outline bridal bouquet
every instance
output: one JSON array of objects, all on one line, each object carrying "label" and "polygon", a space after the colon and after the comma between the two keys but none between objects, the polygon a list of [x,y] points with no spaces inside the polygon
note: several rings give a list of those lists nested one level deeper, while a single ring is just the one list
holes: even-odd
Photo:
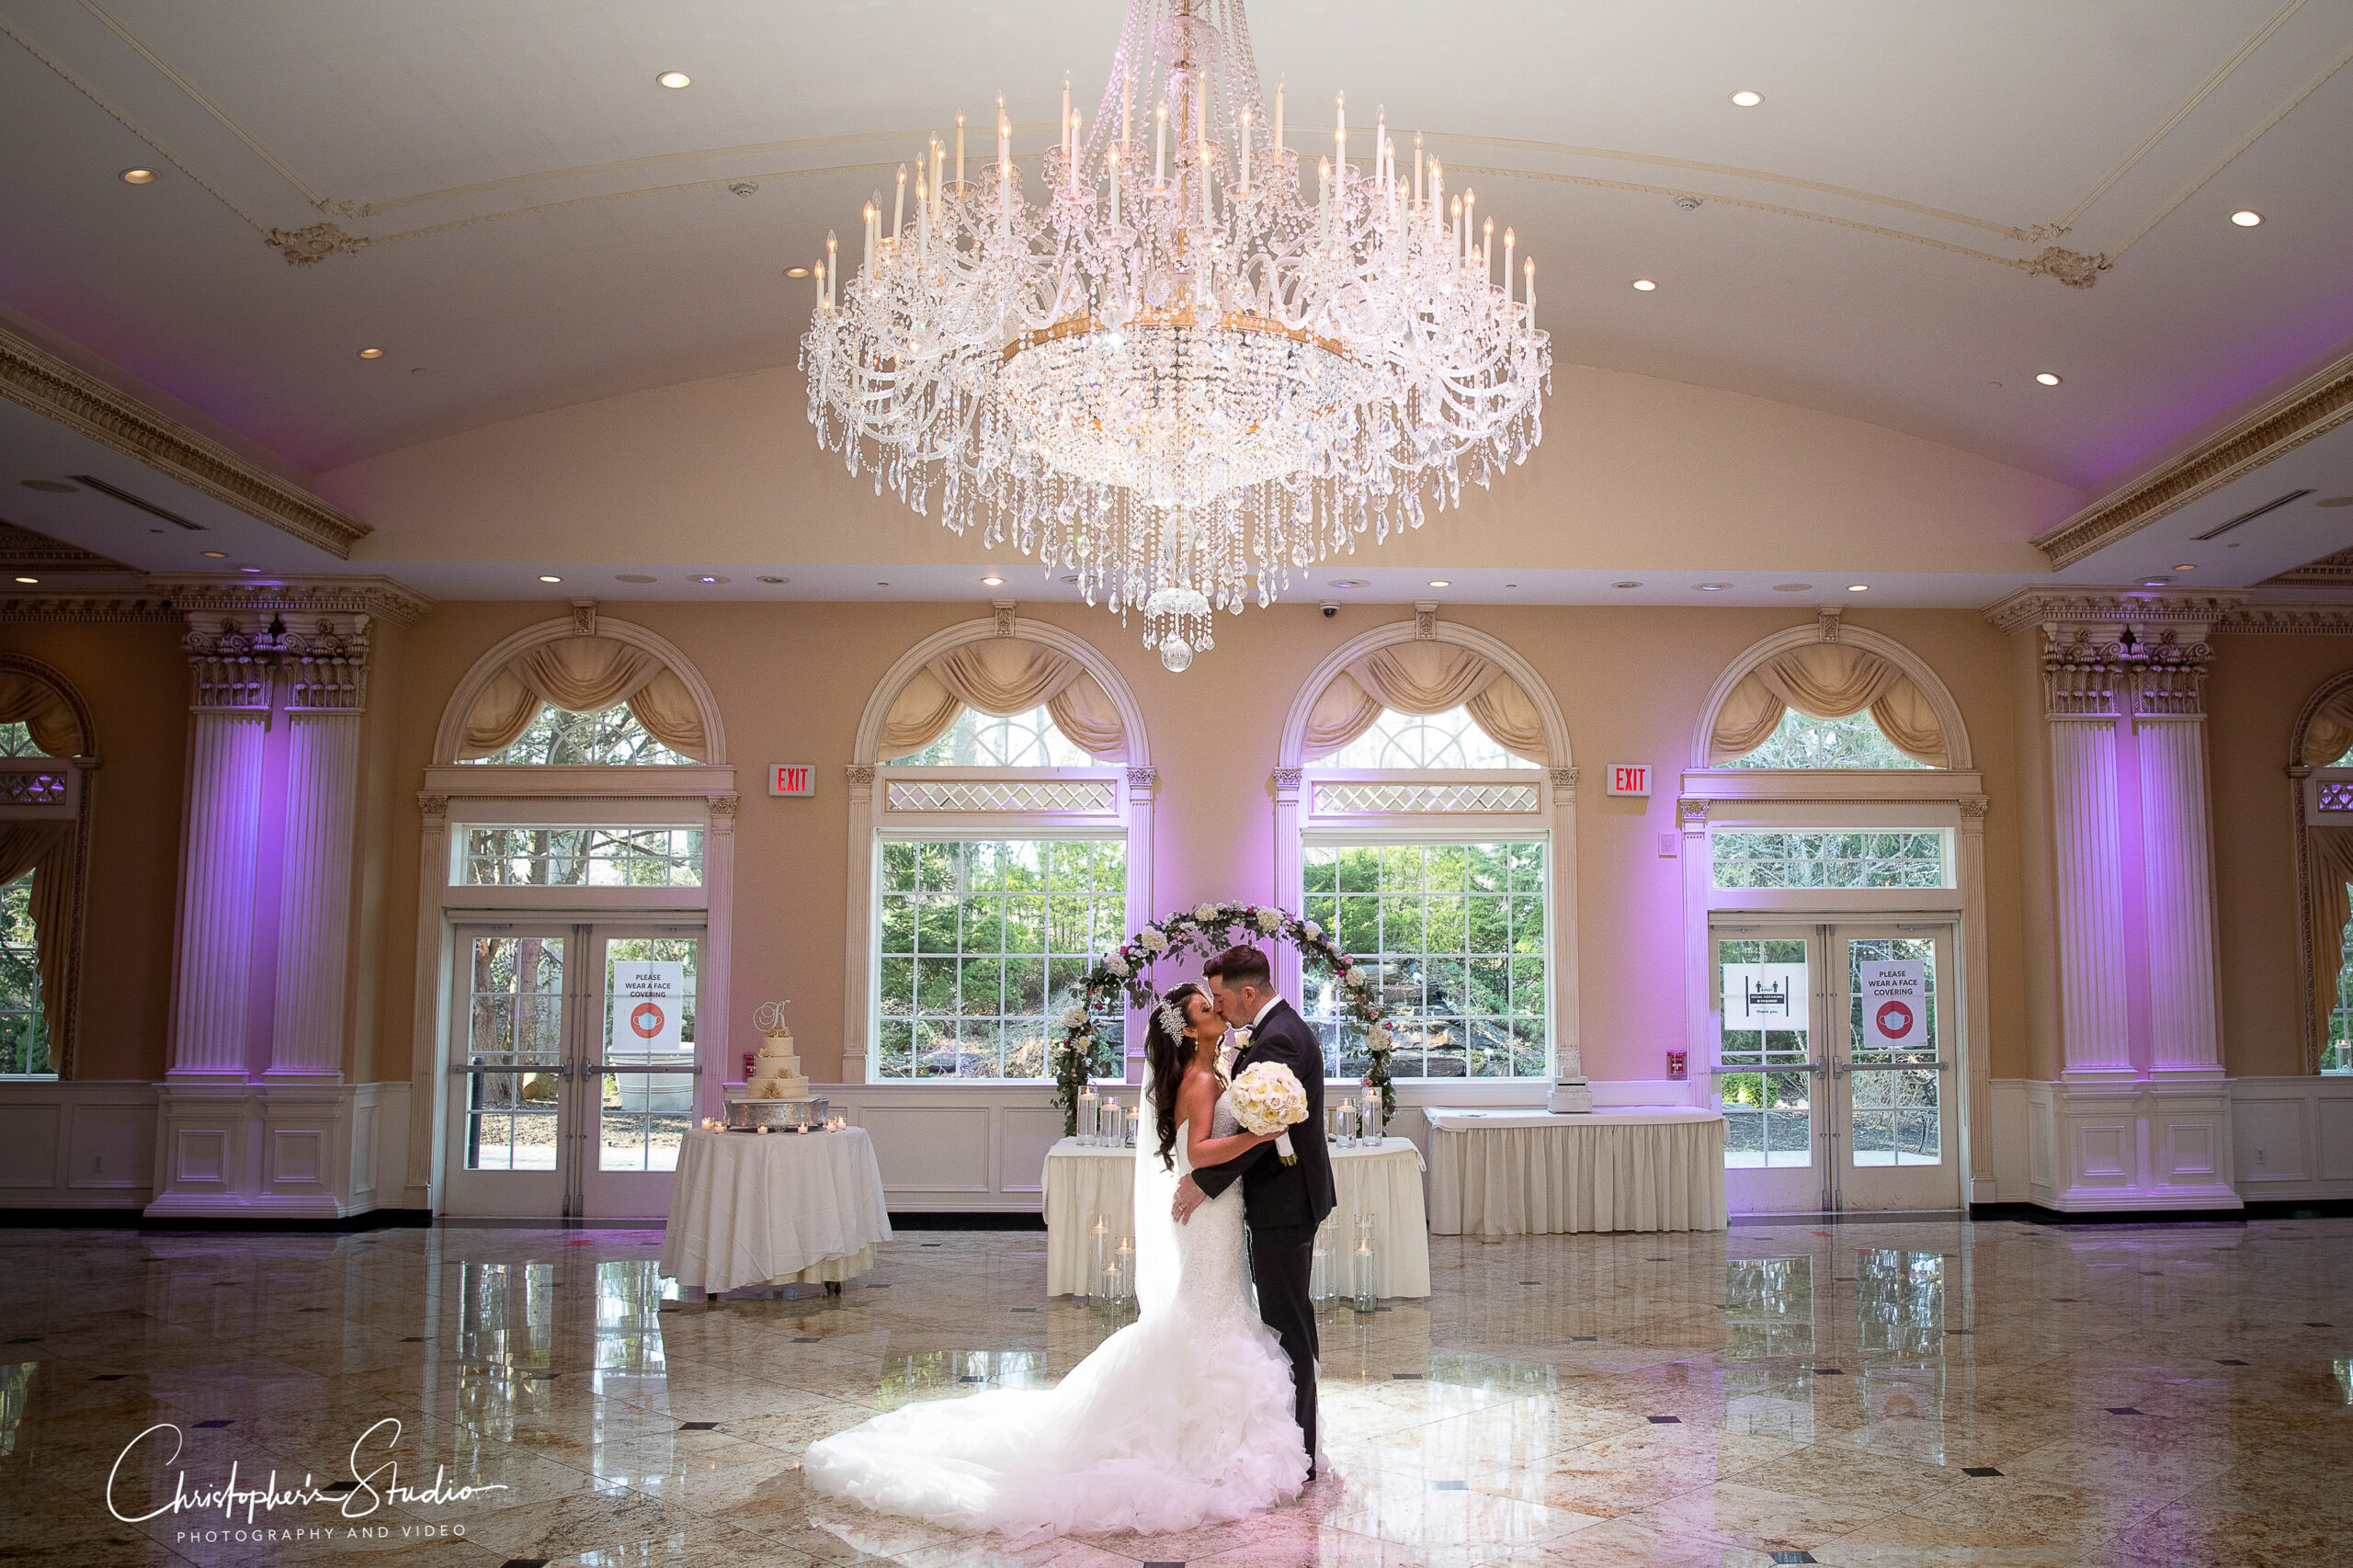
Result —
[{"label": "bridal bouquet", "polygon": [[1244,1127],[1256,1135],[1281,1131],[1275,1146],[1283,1165],[1290,1165],[1297,1162],[1287,1129],[1307,1119],[1308,1108],[1303,1088],[1291,1069],[1279,1062],[1262,1062],[1246,1068],[1233,1083],[1231,1091],[1233,1112]]}]

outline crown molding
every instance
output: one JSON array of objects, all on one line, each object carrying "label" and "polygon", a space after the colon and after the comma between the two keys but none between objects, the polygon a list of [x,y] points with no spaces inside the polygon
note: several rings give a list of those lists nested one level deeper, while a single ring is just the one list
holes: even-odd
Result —
[{"label": "crown molding", "polygon": [[346,559],[371,528],[238,454],[94,378],[21,336],[0,326],[0,396],[311,545]]},{"label": "crown molding", "polygon": [[2353,635],[2353,602],[2342,603],[2256,604],[2242,607],[2211,628],[2214,633],[2291,635]]},{"label": "crown molding", "polygon": [[2116,586],[2031,587],[2018,589],[1985,608],[1983,616],[1998,630],[2008,633],[2038,624],[2187,623],[2212,626],[2246,606],[2251,590],[2220,589],[2194,593]]},{"label": "crown molding", "polygon": [[146,577],[136,586],[72,592],[0,594],[0,622],[178,622],[194,614],[254,618],[287,615],[358,614],[401,625],[408,625],[433,608],[433,601],[392,579],[381,576],[324,576],[267,581],[199,575]]},{"label": "crown molding", "polygon": [[2353,355],[2348,355],[2115,494],[2085,509],[2032,540],[2056,569],[2063,568],[2129,536],[2353,419]]}]

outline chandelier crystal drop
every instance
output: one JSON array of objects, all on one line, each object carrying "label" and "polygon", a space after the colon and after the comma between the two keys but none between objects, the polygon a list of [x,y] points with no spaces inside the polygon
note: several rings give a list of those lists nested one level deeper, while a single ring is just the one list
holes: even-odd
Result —
[{"label": "chandelier crystal drop", "polygon": [[1535,267],[1414,140],[1408,162],[1380,120],[1351,145],[1344,97],[1336,106],[1329,153],[1309,161],[1287,147],[1281,89],[1267,114],[1241,0],[1132,0],[1092,130],[1064,103],[1058,142],[1041,154],[1039,188],[1025,183],[1000,98],[995,157],[969,170],[963,118],[866,207],[861,266],[846,279],[835,234],[816,275],[818,303],[801,349],[812,421],[822,445],[960,535],[973,528],[1077,578],[1086,600],[1144,618],[1144,642],[1176,672],[1212,646],[1212,612],[1271,603],[1295,568],[1421,522],[1537,446],[1551,364],[1549,335],[1535,326]]}]

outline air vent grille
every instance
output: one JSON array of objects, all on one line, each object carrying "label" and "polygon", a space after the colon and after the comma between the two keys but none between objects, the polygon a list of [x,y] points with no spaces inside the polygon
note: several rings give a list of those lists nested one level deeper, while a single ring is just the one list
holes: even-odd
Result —
[{"label": "air vent grille", "polygon": [[205,526],[155,505],[105,481],[87,474],[76,474],[70,476],[78,483],[158,518],[191,531],[207,531]]},{"label": "air vent grille", "polygon": [[2312,494],[2312,488],[2293,490],[2193,537],[2200,541],[2211,540],[2245,524]]}]

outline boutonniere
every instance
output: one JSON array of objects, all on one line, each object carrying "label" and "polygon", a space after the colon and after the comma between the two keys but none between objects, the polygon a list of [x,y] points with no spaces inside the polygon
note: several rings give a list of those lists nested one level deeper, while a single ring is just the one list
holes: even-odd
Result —
[{"label": "boutonniere", "polygon": [[1250,1046],[1251,1037],[1248,1027],[1236,1027],[1228,1030],[1225,1043],[1219,1052],[1219,1069],[1222,1075],[1230,1077],[1233,1062]]}]

